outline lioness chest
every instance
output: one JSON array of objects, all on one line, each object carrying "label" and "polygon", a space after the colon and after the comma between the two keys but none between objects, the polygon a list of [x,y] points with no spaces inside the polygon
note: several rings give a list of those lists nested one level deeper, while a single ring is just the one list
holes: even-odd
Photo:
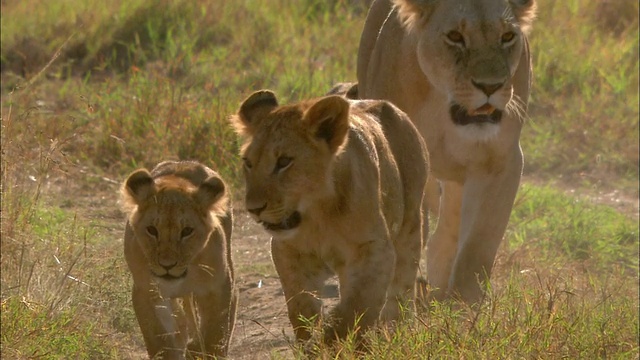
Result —
[{"label": "lioness chest", "polygon": [[461,133],[451,121],[445,111],[439,112],[433,112],[434,105],[427,104],[418,110],[412,118],[419,119],[416,123],[417,129],[429,129],[422,132],[426,144],[429,150],[431,170],[437,178],[446,180],[463,181],[471,173],[491,173],[500,172],[507,162],[506,159],[515,151],[519,151],[518,136],[513,136],[520,133],[520,127],[507,122],[503,123],[500,129],[493,137],[486,139],[474,138]]}]

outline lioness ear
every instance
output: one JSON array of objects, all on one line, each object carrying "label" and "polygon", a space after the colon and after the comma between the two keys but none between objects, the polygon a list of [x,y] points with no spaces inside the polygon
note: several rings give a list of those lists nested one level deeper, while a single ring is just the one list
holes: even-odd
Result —
[{"label": "lioness ear", "polygon": [[231,117],[230,120],[239,135],[252,135],[256,124],[259,120],[278,106],[278,102],[274,93],[268,90],[261,90],[255,92],[245,99],[241,105],[237,115]]},{"label": "lioness ear", "polygon": [[123,201],[125,205],[132,206],[139,205],[156,191],[153,179],[150,173],[145,169],[140,169],[133,172],[125,181],[122,191]]},{"label": "lioness ear", "polygon": [[398,12],[398,17],[401,23],[410,31],[424,24],[428,19],[433,11],[436,0],[392,0]]},{"label": "lioness ear", "polygon": [[226,210],[226,187],[223,181],[217,176],[210,176],[201,184],[195,193],[194,196],[195,201],[204,209],[218,213],[224,213]]},{"label": "lioness ear", "polygon": [[320,99],[305,112],[303,119],[309,126],[314,137],[321,140],[326,141],[332,153],[336,153],[345,142],[347,133],[349,128],[349,102],[340,96],[332,95]]},{"label": "lioness ear", "polygon": [[331,88],[325,95],[340,95],[345,97],[349,99],[354,99],[354,100],[358,99],[358,82],[348,82],[346,83],[338,83]]},{"label": "lioness ear", "polygon": [[513,12],[517,19],[523,33],[528,34],[531,28],[533,21],[536,16],[537,4],[535,0],[510,0],[511,7]]}]

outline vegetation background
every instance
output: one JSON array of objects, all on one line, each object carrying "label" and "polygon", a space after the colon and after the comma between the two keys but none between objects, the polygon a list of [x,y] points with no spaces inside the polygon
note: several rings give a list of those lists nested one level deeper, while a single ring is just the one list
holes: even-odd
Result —
[{"label": "vegetation background", "polygon": [[[1,187],[1,356],[8,359],[46,358],[123,359],[144,357],[144,348],[129,298],[131,284],[121,252],[121,236],[124,217],[117,204],[118,186],[132,169],[152,166],[164,159],[197,159],[219,170],[233,187],[236,201],[242,195],[236,139],[225,120],[251,91],[272,88],[284,102],[323,95],[335,82],[354,81],[357,46],[367,7],[367,0],[119,0],[100,2],[89,0],[2,0],[1,5]],[[522,143],[526,161],[525,176],[497,262],[492,288],[481,310],[437,306],[392,331],[371,332],[372,352],[369,358],[579,358],[638,359],[638,199],[639,193],[638,2],[634,0],[557,1],[539,0],[539,15],[531,36],[535,81]],[[233,242],[241,283],[249,284],[256,274],[275,280],[266,242],[243,226]],[[238,339],[230,358],[287,358],[300,356],[284,330],[267,335],[281,340],[285,351],[274,351],[264,344],[260,354],[252,337]],[[347,340],[336,358],[355,358],[351,342]],[[239,317],[248,315],[249,305],[239,310]],[[286,318],[279,308],[272,317]]]}]

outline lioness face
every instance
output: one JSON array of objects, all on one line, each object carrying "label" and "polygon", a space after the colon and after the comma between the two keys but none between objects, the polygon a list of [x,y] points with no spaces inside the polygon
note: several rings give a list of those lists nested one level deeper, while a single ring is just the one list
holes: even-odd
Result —
[{"label": "lioness face", "polygon": [[171,175],[153,179],[146,170],[138,170],[127,179],[123,192],[126,200],[132,208],[129,218],[129,222],[134,232],[137,241],[144,253],[151,273],[157,277],[167,280],[176,280],[186,277],[189,266],[206,245],[211,234],[217,224],[215,213],[217,204],[223,202],[224,184],[218,177],[209,177],[199,188],[183,178]]},{"label": "lioness face", "polygon": [[339,96],[331,96],[320,100],[288,106],[278,107],[273,93],[264,91],[255,93],[246,100],[237,116],[232,119],[239,133],[247,140],[241,150],[246,188],[246,207],[251,216],[273,235],[283,237],[292,236],[305,220],[305,211],[321,197],[333,189],[330,179],[331,166],[334,156],[340,149],[345,140],[348,127],[348,103]]},{"label": "lioness face", "polygon": [[459,129],[472,127],[479,133],[497,133],[505,111],[519,115],[521,107],[520,100],[513,97],[512,78],[518,66],[524,42],[523,33],[529,20],[525,18],[527,7],[534,6],[532,0],[497,0],[489,1],[461,0],[459,1],[434,1],[425,6],[423,19],[416,20],[412,27],[419,39],[417,53],[421,69],[437,90],[445,94],[449,102],[451,119]]}]

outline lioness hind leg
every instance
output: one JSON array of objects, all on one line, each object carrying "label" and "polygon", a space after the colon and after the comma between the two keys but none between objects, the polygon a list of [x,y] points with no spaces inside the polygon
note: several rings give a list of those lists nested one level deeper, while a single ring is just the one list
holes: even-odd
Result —
[{"label": "lioness hind leg", "polygon": [[429,295],[429,299],[442,300],[446,297],[453,264],[456,258],[458,243],[462,197],[462,185],[448,181],[442,181],[442,188],[443,192],[441,198],[439,216],[435,232],[429,240],[427,246],[427,280],[431,291]]},{"label": "lioness hind leg", "polygon": [[302,341],[311,339],[309,324],[302,319],[315,319],[316,322],[320,320],[322,305],[319,295],[325,281],[330,275],[324,263],[318,257],[308,254],[302,254],[294,248],[282,243],[271,240],[272,258],[283,288],[287,306],[289,319],[292,325],[297,340]]}]

